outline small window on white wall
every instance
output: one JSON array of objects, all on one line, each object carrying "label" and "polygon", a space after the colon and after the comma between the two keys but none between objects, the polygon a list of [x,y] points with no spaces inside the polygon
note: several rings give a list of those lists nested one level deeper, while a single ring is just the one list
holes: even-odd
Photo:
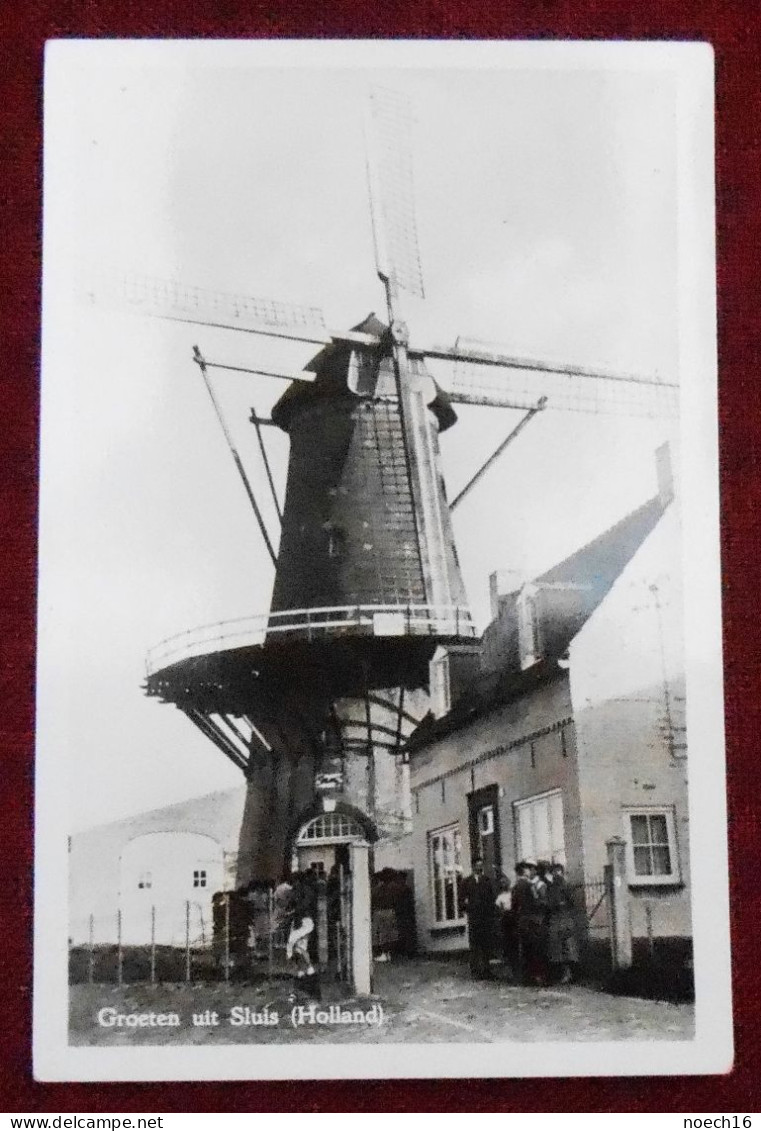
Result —
[{"label": "small window on white wall", "polygon": [[435,717],[440,718],[449,711],[451,705],[450,688],[449,655],[442,647],[435,654],[430,663],[430,675],[431,709]]},{"label": "small window on white wall", "polygon": [[148,871],[144,871],[139,874],[137,886],[139,890],[150,889],[152,888],[152,873]]},{"label": "small window on white wall", "polygon": [[544,860],[566,864],[564,833],[563,803],[561,791],[557,790],[515,802],[514,804],[518,859]]},{"label": "small window on white wall", "polygon": [[205,869],[200,869],[198,870],[194,870],[193,875],[193,888],[203,888],[207,886],[207,873]]},{"label": "small window on white wall", "polygon": [[624,810],[624,834],[627,845],[627,865],[629,884],[634,885],[653,885],[676,884],[681,882],[676,839],[676,831],[673,810],[669,807],[638,807]]},{"label": "small window on white wall", "polygon": [[494,813],[493,806],[489,805],[481,808],[478,814],[478,823],[480,835],[488,835],[494,833]]}]

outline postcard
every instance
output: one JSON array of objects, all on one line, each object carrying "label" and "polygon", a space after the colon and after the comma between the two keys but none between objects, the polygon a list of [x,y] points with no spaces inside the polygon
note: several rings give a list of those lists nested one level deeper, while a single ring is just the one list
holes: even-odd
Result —
[{"label": "postcard", "polygon": [[732,1067],[718,518],[712,51],[704,43],[52,41],[46,56],[34,1029],[35,1076],[42,1080],[164,1080],[719,1073]]}]

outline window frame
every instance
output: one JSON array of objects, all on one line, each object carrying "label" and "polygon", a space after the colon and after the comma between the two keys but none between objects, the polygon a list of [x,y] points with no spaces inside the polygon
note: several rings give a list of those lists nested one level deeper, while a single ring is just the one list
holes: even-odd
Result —
[{"label": "window frame", "polygon": [[449,652],[445,649],[441,649],[439,653],[430,660],[430,672],[432,713],[439,719],[449,713],[451,706],[450,657]]},{"label": "window frame", "polygon": [[[479,835],[484,836],[494,835],[495,830],[495,818],[494,805],[491,803],[486,803],[478,809],[477,813],[478,827]],[[487,818],[485,822],[486,827],[482,827],[482,818]]]},{"label": "window frame", "polygon": [[[560,798],[561,826],[560,825],[562,857],[557,852],[551,849],[550,854],[550,862],[560,862],[567,868],[566,825],[566,808],[563,788],[558,787],[523,798],[517,799],[512,803],[516,858],[518,860],[530,858],[536,853],[535,859],[543,858],[535,847],[530,852],[522,843],[522,839],[520,819],[520,811],[540,802],[548,802],[548,818],[551,823],[552,815],[551,799],[555,797]],[[550,835],[554,830],[554,826],[549,824]]]},{"label": "window frame", "polygon": [[[681,865],[676,825],[675,806],[665,804],[659,805],[625,806],[622,813],[622,819],[624,831],[627,881],[630,887],[673,887],[682,886]],[[635,816],[664,816],[666,821],[667,845],[670,857],[671,871],[667,874],[639,874],[635,871],[634,840],[630,819]],[[648,841],[651,846],[654,842]]]},{"label": "window frame", "polygon": [[193,870],[193,888],[197,889],[208,888],[208,870],[205,868],[199,867]]},{"label": "window frame", "polygon": [[[455,871],[455,885],[454,890],[456,917],[450,918],[437,918],[436,881],[436,873],[434,857],[434,838],[441,837],[446,834],[457,834],[459,838],[459,855],[460,861],[459,878],[463,879],[463,843],[460,822],[456,821],[427,832],[427,854],[429,878],[429,889],[431,900],[431,924],[433,930],[442,930],[461,927],[466,924],[467,920],[466,914],[460,905],[460,886],[457,881],[457,871]],[[441,891],[441,906],[446,911],[446,902],[443,881]]]},{"label": "window frame", "polygon": [[296,847],[322,846],[357,842],[365,839],[365,833],[355,816],[336,810],[331,812],[323,812],[312,818],[301,827],[296,838]]}]

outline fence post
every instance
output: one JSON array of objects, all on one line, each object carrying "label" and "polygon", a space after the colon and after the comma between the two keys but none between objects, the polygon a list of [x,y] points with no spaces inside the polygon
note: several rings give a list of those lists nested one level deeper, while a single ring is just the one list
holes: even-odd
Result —
[{"label": "fence post", "polygon": [[630,915],[630,895],[626,872],[626,843],[622,837],[614,836],[606,841],[609,866],[607,872],[609,885],[612,961],[614,970],[631,968],[632,963],[632,935]]},{"label": "fence post", "polygon": [[230,897],[229,892],[225,892],[225,911],[224,934],[224,959],[225,981],[229,983],[230,977]]},{"label": "fence post", "polygon": [[351,932],[351,954],[352,976],[354,993],[358,995],[368,995],[371,991],[372,946],[371,935],[371,905],[369,859],[369,844],[365,842],[355,842],[350,845],[351,871],[351,897],[350,910]]},{"label": "fence post", "polygon": [[122,938],[122,912],[119,908],[117,911],[117,982],[120,987],[123,983],[123,961]]},{"label": "fence post", "polygon": [[185,978],[186,982],[190,982],[191,978],[191,965],[190,942],[190,900],[185,900]]},{"label": "fence post", "polygon": [[88,974],[88,980],[91,985],[94,981],[94,915],[91,913],[89,917],[89,951]]},{"label": "fence post", "polygon": [[155,984],[156,980],[156,950],[155,927],[156,912],[155,905],[151,906],[151,943],[150,966],[150,974],[151,984]]}]

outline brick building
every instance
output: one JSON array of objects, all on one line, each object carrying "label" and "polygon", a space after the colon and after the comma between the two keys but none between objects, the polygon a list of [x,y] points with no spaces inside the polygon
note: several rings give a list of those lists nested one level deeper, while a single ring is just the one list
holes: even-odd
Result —
[{"label": "brick building", "polygon": [[[419,946],[426,951],[458,950],[467,945],[467,927],[459,900],[459,879],[471,870],[474,855],[482,855],[490,872],[510,874],[523,856],[563,861],[570,884],[596,892],[606,860],[606,840],[617,835],[626,841],[633,936],[688,940],[691,934],[679,507],[673,499],[666,452],[660,452],[660,493],[554,568],[502,595],[493,587],[493,620],[483,636],[478,675],[462,682],[462,659],[440,649],[432,663],[433,709],[409,742],[414,829],[412,839]],[[604,905],[588,924],[592,936],[607,936]]]}]

